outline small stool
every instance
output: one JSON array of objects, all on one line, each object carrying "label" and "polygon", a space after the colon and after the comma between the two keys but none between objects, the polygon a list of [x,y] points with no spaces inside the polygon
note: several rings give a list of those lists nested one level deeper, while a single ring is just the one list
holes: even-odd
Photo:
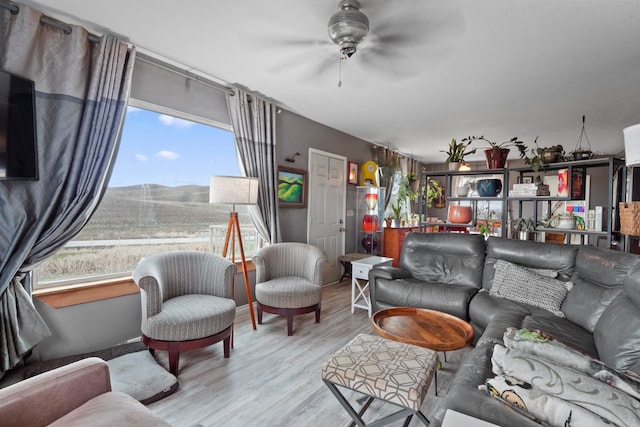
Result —
[{"label": "small stool", "polygon": [[[376,398],[404,408],[373,422],[370,426],[385,425],[402,418],[407,418],[403,426],[407,426],[415,414],[425,426],[430,422],[420,410],[438,364],[438,356],[435,351],[420,347],[386,339],[378,336],[360,334],[322,364],[322,379],[358,426],[365,426],[362,416],[371,403]],[[356,412],[336,386],[338,385],[369,396],[360,412]]]}]

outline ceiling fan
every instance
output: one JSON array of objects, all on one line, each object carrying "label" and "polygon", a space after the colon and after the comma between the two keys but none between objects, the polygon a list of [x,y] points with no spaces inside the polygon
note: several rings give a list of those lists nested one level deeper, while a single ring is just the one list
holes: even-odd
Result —
[{"label": "ceiling fan", "polygon": [[[325,73],[338,71],[338,86],[342,86],[342,62],[348,63],[350,76],[358,75],[357,83],[368,75],[381,80],[397,82],[414,76],[423,72],[421,61],[439,57],[451,51],[448,41],[451,34],[463,32],[465,27],[461,12],[446,0],[396,0],[392,2],[380,0],[339,0],[337,9],[325,23],[328,35],[311,37],[301,33],[288,35],[278,41],[276,45],[289,49],[283,55],[293,58],[284,66],[272,67],[273,71],[279,74],[283,71],[295,72],[309,84]],[[317,19],[322,19],[320,13],[309,17],[316,22],[308,27],[319,28]],[[280,27],[286,29],[286,25]]]}]

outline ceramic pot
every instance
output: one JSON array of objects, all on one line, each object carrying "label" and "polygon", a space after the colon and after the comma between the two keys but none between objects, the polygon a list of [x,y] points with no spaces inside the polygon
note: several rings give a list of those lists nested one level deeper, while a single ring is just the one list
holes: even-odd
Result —
[{"label": "ceramic pot", "polygon": [[456,193],[458,197],[467,197],[469,193],[470,188],[468,184],[464,184],[466,185],[457,186],[456,189]]},{"label": "ceramic pot", "polygon": [[556,217],[558,217],[557,224],[556,228],[561,229],[574,229],[576,224],[576,221],[575,216],[568,214],[560,214]]},{"label": "ceramic pot", "polygon": [[491,179],[482,179],[476,181],[477,185],[476,191],[480,197],[497,197],[500,193],[502,189],[502,180],[495,178]]},{"label": "ceramic pot", "polygon": [[449,162],[448,166],[448,170],[451,171],[455,171],[459,170],[460,162],[455,162],[451,161],[453,162]]},{"label": "ceramic pot", "polygon": [[470,206],[460,206],[450,205],[448,213],[448,220],[450,223],[461,224],[465,224],[470,222],[472,218],[472,212]]}]

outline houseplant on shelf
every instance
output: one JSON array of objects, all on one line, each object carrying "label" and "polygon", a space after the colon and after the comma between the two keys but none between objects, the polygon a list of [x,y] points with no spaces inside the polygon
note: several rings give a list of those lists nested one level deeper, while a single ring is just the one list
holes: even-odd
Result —
[{"label": "houseplant on shelf", "polygon": [[401,226],[401,219],[400,221],[402,208],[400,201],[399,201],[395,204],[391,203],[391,208],[393,212],[393,216],[391,218],[392,223],[391,226],[392,227],[396,228]]},{"label": "houseplant on shelf", "polygon": [[532,217],[528,218],[515,218],[512,222],[513,237],[520,240],[531,240],[535,241],[535,223]]},{"label": "houseplant on shelf", "polygon": [[440,151],[447,154],[447,158],[445,162],[445,167],[449,170],[458,170],[459,164],[463,162],[466,155],[474,154],[477,150],[475,148],[467,151],[468,148],[472,141],[471,139],[467,142],[462,142],[458,143],[455,138],[452,138],[447,151],[441,150]]},{"label": "houseplant on shelf", "polygon": [[487,165],[488,169],[499,169],[504,168],[506,162],[507,156],[510,151],[510,147],[517,147],[522,159],[526,155],[527,149],[526,145],[516,137],[514,137],[509,140],[502,142],[497,142],[489,140],[483,136],[470,136],[462,139],[463,142],[468,144],[475,140],[486,142],[490,147],[484,151],[487,159]]}]

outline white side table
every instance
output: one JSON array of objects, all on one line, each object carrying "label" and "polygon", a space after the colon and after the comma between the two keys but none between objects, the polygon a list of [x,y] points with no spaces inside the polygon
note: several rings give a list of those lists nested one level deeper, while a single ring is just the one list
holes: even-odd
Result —
[{"label": "white side table", "polygon": [[[352,286],[351,307],[351,311],[353,314],[356,307],[368,310],[369,317],[371,317],[371,304],[369,292],[369,287],[368,274],[371,269],[378,266],[392,265],[393,258],[376,256],[372,256],[360,260],[352,261]],[[364,280],[364,284],[360,282]]]}]

